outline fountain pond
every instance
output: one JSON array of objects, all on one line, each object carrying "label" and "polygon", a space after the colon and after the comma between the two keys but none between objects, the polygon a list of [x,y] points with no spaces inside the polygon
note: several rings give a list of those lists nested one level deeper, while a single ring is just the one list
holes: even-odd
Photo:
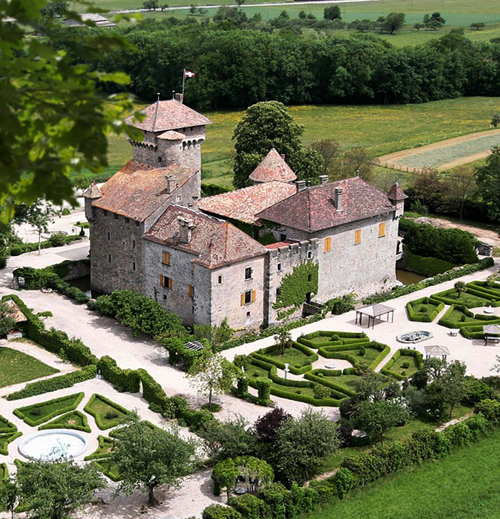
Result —
[{"label": "fountain pond", "polygon": [[84,452],[87,447],[87,441],[83,435],[77,432],[63,429],[55,429],[53,430],[43,431],[30,435],[23,439],[19,445],[19,452],[26,458],[39,461],[50,461],[75,458]]},{"label": "fountain pond", "polygon": [[413,344],[421,342],[429,339],[433,337],[433,333],[426,331],[414,331],[397,336],[397,341],[402,343]]}]

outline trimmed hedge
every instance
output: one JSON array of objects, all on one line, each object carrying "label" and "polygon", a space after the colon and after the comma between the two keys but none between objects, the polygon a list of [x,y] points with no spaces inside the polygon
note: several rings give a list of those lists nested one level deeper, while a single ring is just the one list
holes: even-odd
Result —
[{"label": "trimmed hedge", "polygon": [[10,443],[19,437],[22,436],[22,432],[14,432],[13,434],[9,435],[5,434],[5,435],[0,436],[0,454],[3,455],[7,456],[9,454],[8,451],[8,447],[9,443]]},{"label": "trimmed hedge", "polygon": [[18,428],[12,423],[2,416],[0,416],[0,434],[4,433],[8,433],[15,432]]},{"label": "trimmed hedge", "polygon": [[113,385],[117,391],[122,392],[138,393],[140,390],[140,377],[136,370],[122,369],[118,367],[116,361],[108,356],[100,358],[97,365],[98,370],[100,370],[102,376]]},{"label": "trimmed hedge", "polygon": [[55,377],[27,384],[23,389],[7,395],[6,399],[10,401],[15,400],[22,399],[74,386],[76,384],[95,378],[97,374],[97,365],[90,365],[81,370]]},{"label": "trimmed hedge", "polygon": [[[18,256],[25,253],[30,252],[34,252],[38,250],[38,242],[31,242],[12,246],[10,250],[10,256]],[[56,247],[67,245],[82,239],[82,237],[78,235],[68,235],[63,237],[64,238],[63,243],[57,243],[50,238],[46,240],[41,242],[41,249]]]},{"label": "trimmed hedge", "polygon": [[[18,408],[13,411],[14,415],[21,419],[30,426],[34,427],[50,420],[55,417],[73,410],[78,406],[84,397],[84,392],[62,397],[34,404],[20,408]],[[29,411],[35,408],[43,408],[44,406],[60,403],[70,402],[49,414],[38,418],[31,418],[29,415]]]},{"label": "trimmed hedge", "polygon": [[[466,329],[471,331],[476,330],[482,332],[483,326],[482,324],[478,324],[472,321],[454,321],[450,318],[455,309],[460,311],[467,317],[486,322],[483,324],[500,324],[500,317],[493,315],[474,314],[467,307],[455,304],[450,306],[449,308],[438,322],[439,325],[453,329],[459,329],[464,337],[470,338],[464,332]],[[484,338],[484,332],[481,337],[472,337],[475,338]]]},{"label": "trimmed hedge", "polygon": [[[64,429],[77,430],[90,433],[91,429],[88,423],[87,417],[82,413],[78,411],[72,411],[61,416],[57,418],[51,422],[43,425],[39,427],[39,430],[56,429]],[[63,422],[67,419],[75,415],[81,418],[83,423],[82,425],[74,424],[64,424]]]},{"label": "trimmed hedge", "polygon": [[[311,364],[319,359],[319,355],[304,345],[296,342],[293,342],[292,348],[294,348],[305,354],[308,358],[308,363],[299,368],[292,365],[289,365],[290,372],[296,375],[300,375],[312,369],[312,365]],[[285,363],[272,357],[266,355],[266,353],[273,353],[280,347],[276,345],[273,345],[254,352],[252,355],[255,358],[276,366],[281,369],[285,369]]]},{"label": "trimmed hedge", "polygon": [[[355,395],[355,391],[325,379],[316,375],[320,372],[330,371],[328,370],[313,370],[315,371],[306,374],[305,378],[314,382],[319,383],[333,390],[339,394],[339,401],[347,397]],[[340,376],[343,374],[341,370],[332,370],[330,376]]]},{"label": "trimmed hedge", "polygon": [[363,303],[368,304],[382,303],[386,301],[406,295],[423,289],[432,286],[483,270],[492,267],[494,264],[494,259],[489,257],[488,258],[484,258],[477,263],[456,268],[434,277],[417,283],[393,289],[392,291],[374,295],[368,297],[363,300]]},{"label": "trimmed hedge", "polygon": [[408,247],[404,246],[404,254],[402,262],[401,269],[416,273],[423,276],[429,277],[444,273],[458,266],[457,263],[453,263],[448,261],[431,256],[423,256],[415,254],[410,251]]},{"label": "trimmed hedge", "polygon": [[105,430],[120,424],[123,423],[123,417],[118,416],[115,420],[116,424],[115,423],[104,425],[101,419],[101,414],[92,409],[92,405],[96,400],[100,400],[106,404],[120,413],[126,416],[131,416],[131,412],[118,404],[101,395],[97,394],[93,394],[85,406],[84,411],[93,416],[99,429]]},{"label": "trimmed hedge", "polygon": [[115,441],[111,438],[100,435],[98,437],[98,448],[92,454],[88,455],[83,460],[88,461],[100,459],[108,457],[112,454],[108,452],[98,452],[108,448],[107,443],[111,447]]},{"label": "trimmed hedge", "polygon": [[[414,300],[407,303],[406,307],[409,319],[416,322],[432,322],[443,309],[444,307],[444,302],[435,301],[428,297],[424,297],[419,299]],[[431,312],[422,313],[418,313],[414,310],[414,306],[419,304],[424,304],[435,307]]]},{"label": "trimmed hedge", "polygon": [[381,370],[381,373],[396,379],[400,381],[405,380],[408,378],[396,372],[391,370],[392,367],[401,355],[410,356],[414,357],[417,369],[421,369],[424,365],[424,362],[422,354],[416,350],[408,349],[398,349],[391,358]]}]

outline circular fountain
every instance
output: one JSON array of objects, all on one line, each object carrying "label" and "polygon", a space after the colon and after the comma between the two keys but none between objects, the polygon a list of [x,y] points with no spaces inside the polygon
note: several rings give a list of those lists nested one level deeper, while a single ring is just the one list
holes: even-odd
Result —
[{"label": "circular fountain", "polygon": [[77,432],[63,429],[55,429],[53,430],[41,431],[24,438],[19,445],[19,452],[26,458],[38,461],[54,461],[63,459],[66,460],[74,458],[83,453],[87,447],[87,441],[83,435]]},{"label": "circular fountain", "polygon": [[415,331],[413,332],[409,332],[396,337],[397,341],[402,343],[413,344],[421,342],[429,339],[433,337],[433,333],[426,331]]}]

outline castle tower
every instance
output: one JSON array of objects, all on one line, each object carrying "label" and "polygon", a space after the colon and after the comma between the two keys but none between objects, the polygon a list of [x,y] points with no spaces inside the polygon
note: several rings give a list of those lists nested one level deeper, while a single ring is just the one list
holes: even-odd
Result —
[{"label": "castle tower", "polygon": [[404,211],[404,200],[408,198],[408,197],[401,187],[400,188],[399,182],[395,182],[390,189],[387,195],[388,198],[391,202],[396,208],[396,212],[395,216],[397,220],[403,215]]},{"label": "castle tower", "polygon": [[181,95],[177,94],[174,99],[163,101],[159,100],[141,111],[145,118],[141,122],[132,117],[127,118],[126,123],[140,130],[145,135],[141,142],[128,139],[133,148],[133,157],[135,161],[155,167],[167,167],[174,164],[196,169],[201,171],[201,146],[206,136],[206,125],[212,124],[212,121],[183,104]]}]

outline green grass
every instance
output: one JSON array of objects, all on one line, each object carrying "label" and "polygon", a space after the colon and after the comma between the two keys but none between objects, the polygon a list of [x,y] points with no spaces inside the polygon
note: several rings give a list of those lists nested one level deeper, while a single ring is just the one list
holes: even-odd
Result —
[{"label": "green grass", "polygon": [[[290,112],[296,121],[304,126],[303,142],[306,146],[317,140],[332,139],[340,141],[344,150],[359,146],[367,147],[375,157],[477,131],[488,130],[492,114],[498,111],[498,98],[468,97],[414,105],[364,106],[307,105],[290,107]],[[232,177],[232,158],[234,154],[234,143],[231,139],[234,128],[243,115],[245,111],[216,111],[203,113],[215,123],[207,128],[207,138],[202,148],[203,168],[202,176],[204,182],[231,187]],[[109,168],[104,172],[110,175],[132,157],[132,149],[124,137],[112,135],[109,139]],[[386,187],[397,177],[404,186],[412,174],[376,166],[375,179],[377,184]]]},{"label": "green grass", "polygon": [[99,446],[93,453],[85,457],[86,461],[94,459],[104,458],[110,455],[115,441],[113,439],[99,435],[98,438],[98,442]]},{"label": "green grass", "polygon": [[130,413],[119,405],[98,394],[94,394],[84,408],[85,411],[94,417],[98,426],[102,431],[116,426],[125,422],[129,417]]},{"label": "green grass", "polygon": [[[445,295],[445,297],[456,301],[456,303],[468,306],[470,308],[486,306],[490,305],[491,301],[487,299],[474,295],[470,294],[466,292],[459,295],[457,291],[453,291]],[[442,295],[438,293],[434,295]]]},{"label": "green grass", "polygon": [[393,519],[495,519],[499,518],[500,498],[500,479],[496,476],[500,458],[500,431],[497,430],[490,436],[458,451],[439,461],[427,462],[421,466],[406,469],[382,478],[364,487],[352,492],[344,501],[334,501],[310,514],[300,516],[300,519],[330,519],[334,517],[345,519]]},{"label": "green grass", "polygon": [[301,351],[295,348],[291,347],[286,349],[284,354],[282,356],[279,352],[279,350],[277,347],[276,351],[265,353],[265,356],[276,360],[283,363],[287,363],[291,366],[296,367],[301,367],[310,364],[310,357],[306,355]]},{"label": "green grass", "polygon": [[321,378],[327,381],[332,382],[349,390],[355,391],[356,384],[359,380],[359,375],[341,375],[336,377],[331,377],[325,376]]},{"label": "green grass", "polygon": [[84,414],[79,411],[73,411],[59,417],[52,421],[46,424],[39,427],[39,430],[64,428],[78,430],[86,432],[91,432],[88,422],[87,418]]},{"label": "green grass", "polygon": [[58,370],[46,365],[35,358],[22,352],[10,348],[0,347],[0,387],[4,387],[28,381],[58,373]]},{"label": "green grass", "polygon": [[[395,372],[407,377],[411,377],[415,373],[418,371],[418,368],[414,357],[412,356],[401,355],[390,369]],[[403,365],[406,361],[411,366],[406,368]]]},{"label": "green grass", "polygon": [[72,410],[76,408],[83,398],[84,393],[78,393],[76,394],[70,395],[34,404],[20,408],[14,410],[14,414],[25,421],[28,425],[35,426],[48,421],[54,417]]}]

